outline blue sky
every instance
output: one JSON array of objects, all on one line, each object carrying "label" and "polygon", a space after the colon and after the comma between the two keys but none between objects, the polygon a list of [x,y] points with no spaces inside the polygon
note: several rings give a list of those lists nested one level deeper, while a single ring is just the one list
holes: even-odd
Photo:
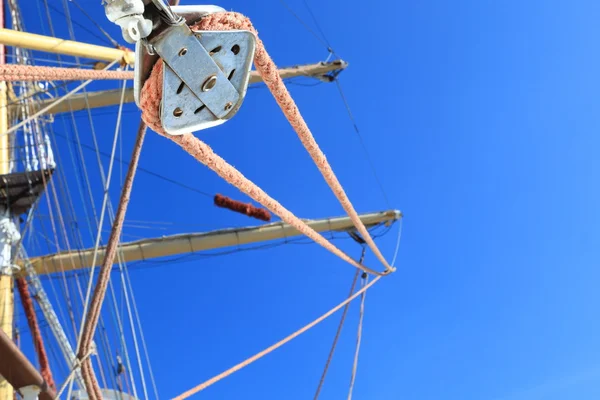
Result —
[{"label": "blue sky", "polygon": [[[334,50],[351,65],[339,76],[390,203],[405,213],[398,271],[368,292],[361,354],[355,399],[440,399],[529,400],[590,399],[600,396],[598,267],[599,182],[597,97],[600,89],[598,48],[600,4],[593,1],[536,1],[316,2],[308,0]],[[220,257],[135,266],[130,272],[161,397],[171,398],[282,338],[338,303],[347,293],[354,270],[316,245],[287,246]],[[299,216],[313,218],[344,214],[266,88],[250,90],[240,113],[225,125],[199,133],[216,151]],[[264,398],[307,399],[313,395],[339,318],[338,314],[294,342],[201,393],[197,398]],[[387,209],[334,83],[310,87],[289,87],[310,127],[359,212]],[[127,219],[170,223],[150,229],[125,228],[126,235],[151,236],[253,224],[250,220],[213,207],[210,199],[139,173]],[[250,16],[277,65],[315,62],[327,58],[327,52],[277,0],[261,2],[226,1],[218,5]],[[160,136],[149,132],[140,165],[212,194],[219,192],[245,201],[242,195]],[[358,310],[353,306],[321,397],[336,399],[347,395]],[[115,109],[95,111],[101,150],[109,152],[114,129]],[[128,159],[139,119],[134,105],[127,105],[123,130],[123,155]],[[35,10],[43,1],[21,0],[28,31],[49,33]],[[106,20],[98,0],[78,1],[119,42],[119,30]],[[75,116],[82,142],[91,143],[89,126],[82,112]],[[55,134],[73,136],[70,116],[56,119]],[[390,259],[396,238],[396,230],[377,241]],[[314,28],[301,0],[288,0],[289,5]],[[63,16],[55,14],[56,36],[69,38]],[[100,40],[75,25],[76,39],[101,44]],[[71,6],[72,18],[96,32],[85,16]],[[347,240],[337,244],[358,257],[361,249]],[[98,193],[97,208],[102,200],[97,171],[89,171]],[[76,182],[76,172],[68,164],[62,166],[72,182]],[[67,158],[66,142],[57,137],[58,151]],[[92,89],[116,87],[117,83],[98,83]],[[116,184],[110,194],[116,205],[119,191]],[[376,265],[376,258],[368,253],[366,263]],[[61,0],[47,0],[61,10]]]}]

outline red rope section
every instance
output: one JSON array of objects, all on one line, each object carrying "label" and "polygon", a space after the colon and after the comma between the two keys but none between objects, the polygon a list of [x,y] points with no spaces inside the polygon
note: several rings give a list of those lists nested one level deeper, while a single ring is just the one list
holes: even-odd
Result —
[{"label": "red rope section", "polygon": [[54,390],[56,390],[55,384],[50,367],[48,358],[37,319],[33,302],[29,290],[28,284],[25,278],[21,277],[16,279],[16,283],[20,296],[21,301],[31,333],[40,367],[40,372],[45,382]]},{"label": "red rope section", "polygon": [[130,163],[122,189],[119,203],[106,249],[105,257],[102,264],[89,308],[86,317],[82,333],[80,345],[77,356],[80,361],[82,360],[81,369],[87,392],[90,400],[102,400],[102,394],[92,366],[91,360],[85,357],[91,348],[93,338],[99,319],[102,303],[104,299],[110,276],[111,269],[115,258],[126,212],[129,202],[132,188],[146,132],[146,125],[141,121],[139,128]]},{"label": "red rope section", "polygon": [[[150,75],[144,84],[140,99],[140,107],[142,111],[142,118],[151,129],[175,142],[199,161],[207,166],[228,182],[278,216],[296,229],[350,264],[371,274],[384,275],[394,271],[383,257],[346,195],[325,157],[321,151],[284,84],[272,60],[267,53],[261,41],[258,37],[254,61],[257,70],[271,91],[290,123],[296,131],[298,135],[359,232],[376,255],[385,265],[385,272],[378,272],[358,263],[306,224],[215,153],[209,146],[191,134],[179,135],[168,135],[162,129],[160,117],[160,105],[162,96],[163,76],[163,62],[159,59],[154,66]],[[248,19],[239,13],[215,13],[205,17],[191,28],[198,30],[226,30],[239,29],[248,30],[258,35]]]},{"label": "red rope section", "polygon": [[214,197],[214,204],[218,207],[225,208],[230,210],[236,212],[267,222],[271,220],[271,214],[266,210],[255,206],[250,203],[245,203],[238,201],[232,199],[226,196],[217,193]]},{"label": "red rope section", "polygon": [[89,69],[69,68],[23,65],[13,64],[0,65],[0,80],[5,81],[46,81],[61,80],[65,81],[74,80],[87,80],[91,79],[98,80],[132,80],[135,72],[129,71],[99,70]]}]

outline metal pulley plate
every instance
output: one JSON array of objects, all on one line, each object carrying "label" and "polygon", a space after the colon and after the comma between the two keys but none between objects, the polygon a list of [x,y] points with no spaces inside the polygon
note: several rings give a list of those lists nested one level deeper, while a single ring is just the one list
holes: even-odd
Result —
[{"label": "metal pulley plate", "polygon": [[[196,64],[194,70],[197,75],[197,84],[194,91],[169,67],[163,69],[163,94],[161,106],[161,119],[164,131],[174,135],[187,133],[219,125],[234,116],[239,109],[246,94],[255,47],[255,36],[249,31],[203,31],[194,33],[202,46],[208,53],[218,68],[217,72]],[[234,91],[233,95],[225,83],[230,83]],[[196,95],[195,91],[200,91],[201,95]]]},{"label": "metal pulley plate", "polygon": [[[155,54],[148,52],[146,44],[138,42],[136,46],[136,64],[134,84],[134,98],[139,107],[140,91],[159,57],[163,59],[163,92],[161,102],[161,120],[164,130],[169,134],[178,135],[211,127],[222,123],[234,116],[240,107],[246,92],[255,48],[255,39],[253,33],[246,31],[200,31],[192,32],[187,25],[169,27],[148,38],[148,43]],[[202,17],[223,10],[213,6],[180,6],[171,8],[175,14],[183,17],[189,26]]]}]

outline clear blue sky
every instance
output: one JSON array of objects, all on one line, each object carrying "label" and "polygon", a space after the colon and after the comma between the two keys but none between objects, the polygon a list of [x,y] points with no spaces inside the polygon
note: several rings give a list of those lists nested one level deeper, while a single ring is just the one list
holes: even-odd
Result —
[{"label": "clear blue sky", "polygon": [[[598,52],[600,5],[597,1],[370,1],[309,1],[335,51],[351,65],[339,76],[391,204],[405,214],[398,270],[368,293],[361,355],[355,394],[355,399],[557,400],[598,398],[600,373],[599,272],[599,127],[600,59]],[[177,395],[282,338],[338,303],[347,293],[354,270],[316,245],[287,246],[214,258],[140,265],[130,271],[162,399]],[[199,133],[216,151],[301,217],[324,217],[344,213],[265,88],[250,90],[241,112],[226,125]],[[308,399],[314,393],[338,320],[338,314],[299,339],[197,396],[208,399]],[[359,212],[387,209],[334,84],[313,87],[291,86],[292,94]],[[254,224],[245,218],[213,207],[209,199],[140,173],[127,219],[172,222],[165,230],[125,228],[128,235],[148,236]],[[327,52],[277,0],[258,2],[226,1],[218,5],[249,15],[274,59],[280,66],[325,60]],[[246,199],[166,140],[150,132],[140,165],[210,193],[220,192],[242,200]],[[347,394],[358,309],[353,306],[321,398],[338,400]],[[122,151],[128,159],[139,118],[134,106],[128,104]],[[96,117],[102,150],[110,151],[115,112]],[[106,20],[99,0],[78,0],[106,30],[121,41],[117,28]],[[35,10],[42,0],[23,0],[28,31],[48,33]],[[378,241],[387,256],[392,257],[396,230]],[[84,113],[77,116],[82,141],[92,143]],[[314,26],[301,0],[287,0],[306,22]],[[102,44],[100,40],[75,25],[77,39]],[[55,13],[57,36],[68,38],[63,17]],[[55,133],[72,136],[72,128],[57,119]],[[83,15],[71,6],[73,18],[97,32]],[[360,249],[347,240],[338,244],[358,257]],[[101,83],[94,88],[115,87],[115,83]],[[116,203],[119,191],[116,184],[111,196]],[[61,0],[47,1],[62,10]],[[96,205],[101,202],[98,180]],[[377,265],[370,253],[366,263]]]}]

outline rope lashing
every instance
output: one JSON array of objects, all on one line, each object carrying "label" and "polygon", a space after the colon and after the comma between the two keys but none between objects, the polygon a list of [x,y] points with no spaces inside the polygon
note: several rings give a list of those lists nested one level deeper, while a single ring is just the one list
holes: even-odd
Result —
[{"label": "rope lashing", "polygon": [[266,210],[262,208],[256,207],[250,203],[245,203],[238,201],[232,199],[226,196],[217,193],[214,197],[214,204],[218,207],[225,208],[230,210],[236,212],[267,222],[271,220],[271,214]]},{"label": "rope lashing", "polygon": [[52,67],[11,64],[4,64],[0,66],[0,81],[49,81],[60,80],[65,81],[94,79],[92,80],[129,80],[133,79],[134,71],[125,71],[103,70],[74,68]]},{"label": "rope lashing", "polygon": [[177,143],[185,150],[220,176],[285,221],[313,240],[350,264],[371,274],[384,275],[394,271],[384,258],[355,210],[304,120],[281,78],[274,63],[268,54],[248,18],[238,13],[226,12],[212,14],[205,17],[191,28],[197,30],[218,31],[239,29],[251,31],[257,36],[254,62],[255,66],[288,120],[298,135],[301,141],[358,231],[385,268],[384,272],[378,272],[358,263],[340,250],[298,218],[251,181],[246,178],[236,169],[212,151],[209,146],[191,134],[176,136],[166,134],[162,129],[160,117],[160,104],[162,96],[162,77],[163,61],[158,60],[144,86],[139,100],[143,119],[151,129]]}]

